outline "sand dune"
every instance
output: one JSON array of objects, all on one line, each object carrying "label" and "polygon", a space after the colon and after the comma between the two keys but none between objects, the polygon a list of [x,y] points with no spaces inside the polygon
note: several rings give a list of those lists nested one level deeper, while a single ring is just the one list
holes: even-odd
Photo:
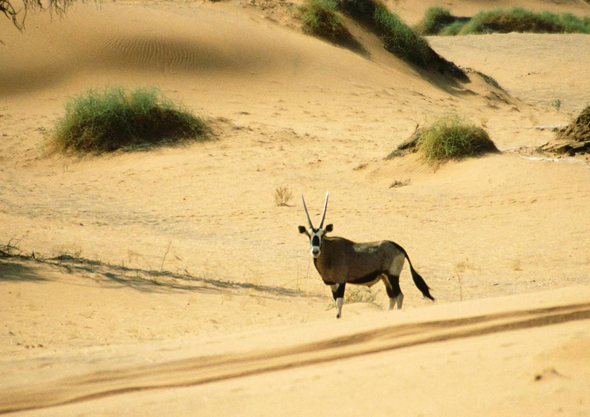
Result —
[{"label": "sand dune", "polygon": [[[586,37],[518,34],[429,39],[443,57],[496,79],[503,91],[472,70],[467,84],[412,67],[383,50],[378,39],[355,22],[347,22],[367,52],[361,55],[302,34],[286,3],[263,0],[219,2],[138,2],[77,5],[62,18],[29,15],[23,34],[0,20],[3,59],[0,63],[0,246],[13,255],[0,258],[0,387],[0,413],[15,411],[19,415],[395,415],[587,415],[590,366],[588,359],[590,247],[590,173],[587,156],[557,159],[533,150],[555,135],[545,126],[564,125],[587,104]],[[44,144],[70,96],[113,84],[156,87],[208,119],[216,132],[214,141],[145,152],[78,157],[47,154]],[[334,318],[330,293],[314,269],[305,239],[296,230],[305,220],[298,194],[304,193],[312,216],[319,216],[325,190],[332,192],[326,221],[334,224],[336,234],[360,241],[391,239],[403,246],[437,298],[436,305],[422,299],[405,269],[400,275],[405,309],[389,313],[384,289],[373,288],[374,302],[346,303],[341,321]],[[418,156],[384,159],[420,125],[451,111],[487,129],[502,154],[431,167]],[[448,3],[455,14],[518,4],[529,8],[590,15],[583,1],[474,2],[461,0]],[[387,2],[409,22],[417,21],[432,2]],[[287,186],[296,195],[286,207],[275,206],[273,195],[278,186]],[[557,97],[563,103],[559,111],[550,104]]]},{"label": "sand dune", "polygon": [[[575,397],[582,395],[583,390],[575,388],[590,371],[587,355],[578,349],[588,342],[587,321],[590,316],[588,287],[579,287],[568,290],[495,300],[485,303],[466,303],[461,305],[433,307],[427,312],[419,312],[384,322],[382,318],[366,312],[367,317],[350,322],[345,333],[326,322],[304,327],[296,326],[285,334],[285,330],[265,334],[271,341],[280,337],[282,346],[270,349],[260,346],[252,348],[253,339],[226,340],[222,342],[238,352],[214,354],[220,348],[210,349],[200,345],[195,348],[208,350],[205,355],[137,367],[104,370],[59,380],[35,383],[4,390],[0,397],[0,412],[34,409],[69,404],[75,404],[57,412],[81,412],[85,407],[75,405],[87,401],[100,402],[114,396],[146,392],[151,401],[139,400],[140,412],[170,412],[170,404],[158,405],[154,398],[171,389],[193,387],[251,378],[258,375],[275,374],[278,381],[283,381],[286,372],[295,372],[302,368],[312,372],[319,366],[330,366],[334,362],[354,368],[355,361],[362,361],[366,371],[360,374],[366,380],[373,363],[383,363],[383,356],[388,356],[388,364],[383,367],[396,376],[397,356],[414,347],[422,346],[444,352],[444,356],[449,355],[449,346],[460,341],[471,343],[470,339],[495,336],[494,345],[503,340],[510,340],[516,331],[516,339],[530,349],[530,344],[523,341],[529,332],[542,333],[544,327],[566,324],[574,329],[575,337],[569,336],[557,342],[547,340],[547,332],[534,343],[544,342],[542,349],[533,349],[535,357],[545,360],[543,365],[536,365],[539,373],[528,375],[528,383],[554,377],[571,379],[567,385],[567,392]],[[341,395],[352,395],[363,385],[351,385],[332,380]],[[582,352],[580,366],[573,371],[566,353]],[[426,406],[411,400],[404,406],[414,409]],[[430,393],[429,401],[445,401],[438,393]],[[359,399],[357,406],[363,408],[374,398]],[[286,407],[286,415],[298,415],[297,409]],[[378,408],[382,413],[391,406],[387,401]],[[580,410],[581,403],[560,405]],[[455,404],[454,408],[473,409],[473,406]],[[471,389],[482,386],[480,382],[473,380]],[[478,411],[488,413],[494,411],[484,406]],[[489,375],[479,374],[477,380],[485,380]],[[182,354],[186,356],[193,347],[189,350],[185,347]],[[561,353],[555,352],[555,345],[560,346]],[[510,380],[510,375],[504,375],[501,379]],[[509,402],[503,408],[515,406]],[[507,309],[507,305],[518,306]],[[519,345],[519,356],[523,354]]]},{"label": "sand dune", "polygon": [[[287,61],[291,61],[306,48],[296,46],[295,42],[283,33],[275,42],[268,42],[270,34],[276,31],[244,19],[235,18],[200,6],[194,12],[199,20],[191,20],[174,10],[162,13],[146,7],[125,5],[115,7],[106,4],[79,6],[71,9],[66,18],[51,22],[46,14],[32,17],[29,26],[36,26],[27,30],[27,36],[12,33],[8,22],[3,22],[7,48],[16,50],[27,47],[27,54],[14,54],[2,78],[2,90],[5,94],[27,82],[27,73],[21,75],[22,83],[14,82],[14,78],[23,66],[27,66],[39,76],[50,76],[54,73],[61,73],[62,77],[75,77],[80,73],[117,71],[123,74],[127,71],[153,72],[168,76],[179,73],[189,73],[194,77],[212,72],[216,76],[228,75],[237,77],[255,71],[274,72]],[[128,14],[133,14],[136,18],[128,19]],[[86,25],[92,19],[92,28]]]},{"label": "sand dune", "polygon": [[[0,88],[3,94],[32,88],[29,78],[46,77],[45,89],[54,80],[86,75],[101,78],[100,73],[115,71],[118,78],[138,71],[145,80],[154,79],[162,81],[173,76],[188,76],[192,81],[204,76],[208,84],[216,80],[239,78],[242,89],[252,88],[252,78],[259,82],[269,75],[279,81],[321,82],[325,87],[332,87],[346,79],[357,80],[371,73],[366,70],[374,65],[349,51],[334,47],[286,28],[264,22],[263,17],[244,19],[241,8],[228,6],[221,11],[214,5],[203,3],[184,13],[181,5],[174,4],[164,10],[146,6],[123,5],[77,6],[70,10],[66,18],[55,21],[46,15],[32,16],[25,36],[13,30],[8,22],[3,22],[2,36],[5,40],[7,52],[13,57],[3,65]],[[383,81],[389,74],[377,73],[369,77]],[[355,65],[344,65],[340,60],[352,60]],[[346,73],[338,72],[344,66],[348,67]],[[25,48],[27,53],[16,53]],[[92,19],[92,27],[86,24]],[[24,66],[28,72],[21,72]]]}]

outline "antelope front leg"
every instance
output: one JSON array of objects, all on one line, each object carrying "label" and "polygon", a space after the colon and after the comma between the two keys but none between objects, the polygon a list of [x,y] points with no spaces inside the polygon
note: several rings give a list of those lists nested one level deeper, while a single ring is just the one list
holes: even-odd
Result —
[{"label": "antelope front leg", "polygon": [[337,311],[336,319],[342,318],[341,317],[345,288],[345,283],[341,284],[337,284],[331,285],[331,287],[335,304]]}]

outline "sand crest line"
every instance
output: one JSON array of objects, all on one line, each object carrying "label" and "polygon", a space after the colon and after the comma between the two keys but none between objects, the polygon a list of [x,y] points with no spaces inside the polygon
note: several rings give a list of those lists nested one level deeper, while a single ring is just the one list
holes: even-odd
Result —
[{"label": "sand crest line", "polygon": [[0,414],[70,404],[138,391],[186,387],[325,363],[425,344],[486,335],[497,333],[590,319],[590,303],[577,304],[502,313],[464,318],[389,326],[383,328],[286,348],[244,354],[198,357],[153,365],[91,373],[43,383],[27,385],[4,390],[0,395]]}]

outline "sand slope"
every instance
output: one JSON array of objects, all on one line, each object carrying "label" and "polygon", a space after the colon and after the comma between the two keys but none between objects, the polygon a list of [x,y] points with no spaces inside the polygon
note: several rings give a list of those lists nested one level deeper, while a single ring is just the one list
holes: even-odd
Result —
[{"label": "sand slope", "polygon": [[[234,415],[281,412],[287,415],[301,415],[300,400],[317,412],[355,416],[361,410],[386,414],[402,405],[408,413],[466,414],[481,413],[492,415],[533,411],[545,416],[561,410],[573,415],[587,411],[585,382],[590,375],[590,358],[587,350],[590,309],[588,287],[576,287],[569,290],[435,307],[387,316],[365,310],[362,318],[346,319],[337,326],[331,321],[263,332],[268,344],[260,344],[261,333],[229,337],[206,344],[183,341],[183,346],[169,352],[162,344],[153,343],[142,348],[143,364],[134,366],[118,366],[60,379],[54,378],[5,389],[0,396],[0,411],[13,411],[54,406],[50,414],[76,414],[98,409],[103,414],[125,409],[133,415],[195,412],[206,415]],[[86,354],[86,362],[104,353],[98,350]],[[337,403],[329,391],[339,392]],[[110,358],[122,353],[112,348]],[[159,360],[151,365],[154,355]],[[235,393],[228,399],[227,392]]]},{"label": "sand slope", "polygon": [[[24,34],[0,20],[3,58],[0,67],[0,245],[11,245],[13,256],[0,258],[0,412],[19,411],[24,415],[392,415],[589,415],[586,391],[590,378],[588,349],[590,248],[590,172],[587,160],[534,155],[531,150],[553,138],[553,132],[535,127],[568,123],[587,101],[583,51],[590,46],[585,36],[512,35],[431,39],[434,49],[447,58],[495,78],[507,91],[499,90],[472,71],[466,84],[413,68],[382,51],[376,38],[357,25],[353,27],[368,52],[363,56],[301,34],[285,4],[258,0],[184,3],[117,3],[75,6],[62,20],[30,15]],[[134,153],[79,157],[49,154],[44,144],[70,96],[107,85],[156,86],[210,120],[216,135],[212,142]],[[327,220],[335,225],[335,234],[358,240],[392,239],[403,246],[431,288],[437,304],[422,299],[405,269],[401,277],[405,309],[388,313],[385,290],[374,287],[375,303],[348,303],[339,322],[330,308],[331,295],[317,275],[297,226],[306,222],[298,197],[303,192],[313,217],[318,216],[327,189],[332,191]],[[487,129],[503,154],[431,167],[417,156],[387,160],[383,159],[417,127],[445,112],[456,112]],[[525,5],[585,15],[584,2],[536,2]],[[411,21],[428,3],[391,2],[390,6]],[[276,207],[273,196],[278,186],[287,186],[295,194],[288,206]],[[452,2],[455,10],[475,10],[474,1]],[[550,106],[555,97],[564,103],[559,112]],[[477,7],[489,8],[497,2],[477,2]]]}]

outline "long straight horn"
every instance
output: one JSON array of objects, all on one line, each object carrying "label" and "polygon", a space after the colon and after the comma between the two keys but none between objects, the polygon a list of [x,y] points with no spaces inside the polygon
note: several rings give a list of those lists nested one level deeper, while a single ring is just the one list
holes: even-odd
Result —
[{"label": "long straight horn", "polygon": [[302,200],[303,206],[308,222],[309,227],[312,229],[314,228],[309,215],[303,195],[302,193]]},{"label": "long straight horn", "polygon": [[320,224],[318,229],[322,229],[323,227],[324,222],[326,214],[328,202],[329,195],[329,191],[327,191],[325,199],[325,202],[323,211]]}]

